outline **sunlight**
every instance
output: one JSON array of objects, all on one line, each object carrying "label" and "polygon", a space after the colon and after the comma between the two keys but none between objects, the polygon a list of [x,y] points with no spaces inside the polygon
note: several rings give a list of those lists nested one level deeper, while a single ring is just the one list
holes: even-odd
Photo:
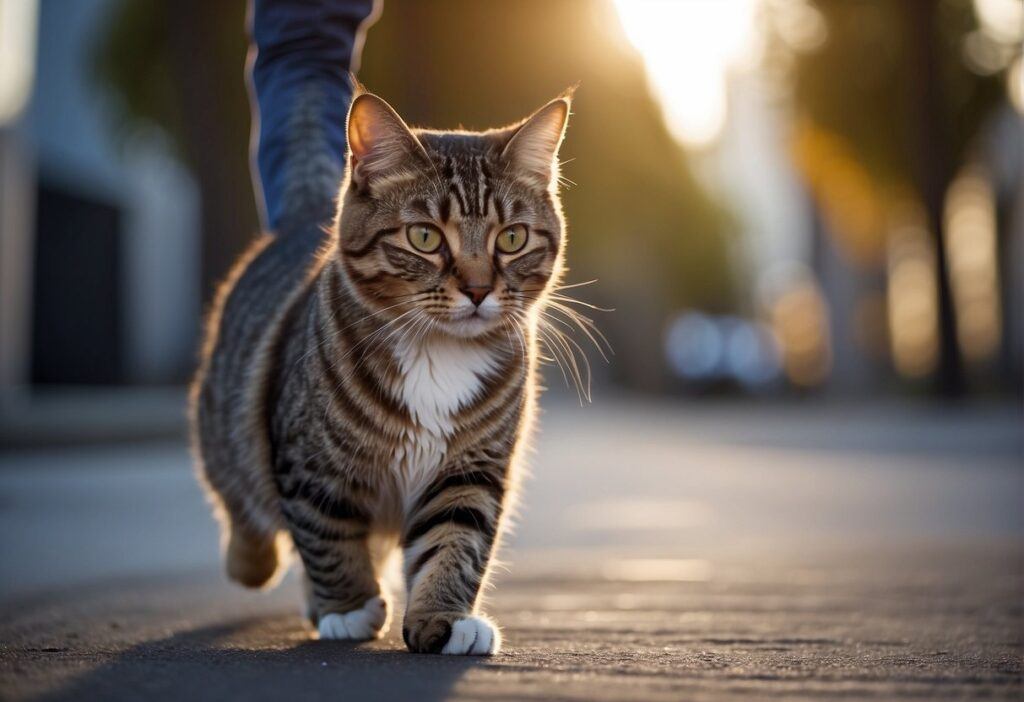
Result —
[{"label": "sunlight", "polygon": [[676,138],[690,145],[701,146],[713,142],[723,127],[727,111],[727,79],[729,68],[739,62],[750,49],[756,0],[615,0],[615,5],[626,36],[644,58],[648,81],[661,103],[669,129]]}]

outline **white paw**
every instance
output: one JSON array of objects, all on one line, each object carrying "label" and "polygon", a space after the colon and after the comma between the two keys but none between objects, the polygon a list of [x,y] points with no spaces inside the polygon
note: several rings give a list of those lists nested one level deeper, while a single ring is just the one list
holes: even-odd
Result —
[{"label": "white paw", "polygon": [[452,625],[450,638],[440,653],[447,655],[492,655],[499,651],[501,643],[500,631],[493,623],[482,617],[472,616],[455,621]]},{"label": "white paw", "polygon": [[365,602],[362,608],[342,614],[334,613],[329,613],[321,617],[318,624],[319,638],[325,640],[341,640],[362,641],[378,638],[385,628],[388,620],[388,608],[385,600],[380,597],[375,597]]}]

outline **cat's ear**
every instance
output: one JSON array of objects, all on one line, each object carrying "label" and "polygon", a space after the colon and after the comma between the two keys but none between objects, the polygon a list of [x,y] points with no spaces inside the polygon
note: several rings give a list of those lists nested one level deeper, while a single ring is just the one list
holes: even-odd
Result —
[{"label": "cat's ear", "polygon": [[537,111],[514,129],[513,133],[503,150],[503,157],[511,162],[516,169],[545,189],[556,181],[558,173],[557,155],[566,130],[571,104],[571,95],[567,94],[553,100]]},{"label": "cat's ear", "polygon": [[418,163],[427,157],[423,147],[402,119],[388,103],[371,93],[361,92],[352,100],[347,121],[347,131],[352,180],[359,185],[371,183],[373,179],[407,168],[411,159]]}]

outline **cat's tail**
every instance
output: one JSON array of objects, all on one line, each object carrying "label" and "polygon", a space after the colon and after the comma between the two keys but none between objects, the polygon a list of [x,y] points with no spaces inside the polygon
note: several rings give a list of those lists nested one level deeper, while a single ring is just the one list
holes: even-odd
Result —
[{"label": "cat's tail", "polygon": [[282,186],[276,206],[280,209],[275,216],[274,232],[280,235],[289,235],[300,232],[322,234],[335,217],[340,188],[344,177],[345,164],[344,157],[339,155],[338,135],[333,125],[324,125],[324,118],[328,96],[321,85],[312,83],[298,91],[287,129],[287,154],[282,165],[284,170]]},{"label": "cat's tail", "polygon": [[356,85],[350,72],[357,71],[366,32],[381,14],[381,0],[349,0],[345,2],[295,3],[255,2],[249,20],[251,45],[248,78],[254,113],[252,137],[254,176],[264,229],[282,236],[319,231],[334,220],[337,198],[346,165],[346,117]]}]

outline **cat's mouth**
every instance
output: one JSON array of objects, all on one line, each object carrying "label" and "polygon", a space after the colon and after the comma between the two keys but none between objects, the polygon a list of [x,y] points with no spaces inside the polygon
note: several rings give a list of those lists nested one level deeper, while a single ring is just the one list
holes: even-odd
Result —
[{"label": "cat's mouth", "polygon": [[500,318],[500,311],[490,309],[482,307],[475,307],[452,315],[442,322],[442,326],[453,336],[470,338],[481,335],[493,329]]}]

